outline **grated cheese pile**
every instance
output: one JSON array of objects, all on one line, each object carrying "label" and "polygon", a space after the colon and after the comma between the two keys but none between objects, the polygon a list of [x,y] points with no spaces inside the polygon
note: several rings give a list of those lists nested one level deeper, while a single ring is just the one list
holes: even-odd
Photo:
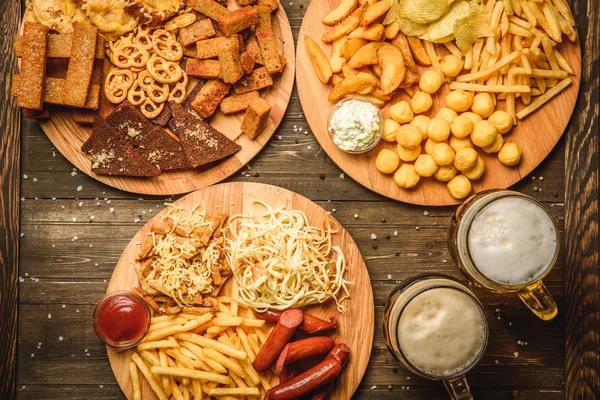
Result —
[{"label": "grated cheese pile", "polygon": [[231,217],[226,236],[226,254],[236,280],[238,288],[236,300],[261,312],[269,309],[282,310],[294,307],[297,308],[334,299],[339,312],[346,312],[346,307],[342,302],[350,297],[347,285],[352,282],[345,281],[346,261],[340,246],[332,246],[332,234],[337,232],[337,228],[331,220],[327,220],[321,229],[311,226],[304,212],[297,210],[288,211],[283,207],[275,209],[260,201],[253,200],[266,208],[260,219],[254,219],[252,215],[238,215]]},{"label": "grated cheese pile", "polygon": [[193,239],[177,235],[174,231],[180,228],[189,233],[196,228],[207,226],[211,223],[206,220],[206,210],[199,211],[199,205],[195,206],[189,217],[183,217],[183,208],[171,205],[164,217],[173,220],[173,229],[164,236],[153,232],[148,233],[152,236],[155,254],[152,261],[151,268],[146,278],[149,285],[163,289],[159,291],[170,295],[179,305],[190,306],[194,304],[194,296],[212,293],[215,289],[213,276],[215,269],[219,270],[219,263],[222,253],[222,247],[214,240],[209,242],[208,246],[201,245]]}]

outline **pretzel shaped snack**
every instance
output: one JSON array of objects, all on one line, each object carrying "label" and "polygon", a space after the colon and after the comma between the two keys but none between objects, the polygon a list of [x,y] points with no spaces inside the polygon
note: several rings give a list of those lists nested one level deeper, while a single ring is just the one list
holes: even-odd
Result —
[{"label": "pretzel shaped snack", "polygon": [[180,79],[183,74],[183,70],[181,68],[178,64],[174,62],[168,61],[155,55],[154,55],[147,61],[147,70],[152,77],[157,81],[161,83],[176,83]]},{"label": "pretzel shaped snack", "polygon": [[181,104],[185,100],[187,92],[188,76],[184,73],[181,78],[171,89],[169,96],[169,101],[174,101],[178,104]]},{"label": "pretzel shaped snack", "polygon": [[150,28],[146,25],[138,25],[136,35],[134,39],[134,43],[138,44],[143,48],[148,51],[152,50],[152,40],[150,34]]},{"label": "pretzel shaped snack", "polygon": [[161,57],[168,61],[174,61],[172,62],[180,61],[183,56],[183,48],[179,42],[175,39],[171,33],[163,29],[158,29],[152,33],[152,46],[156,54]]},{"label": "pretzel shaped snack", "polygon": [[134,39],[133,34],[131,32],[127,34],[122,36],[116,40],[108,42],[110,51],[114,53],[116,49],[117,48],[122,45],[134,43]]},{"label": "pretzel shaped snack", "polygon": [[140,69],[145,67],[150,57],[149,52],[139,45],[134,43],[125,43],[114,49],[111,59],[112,63],[119,68],[131,68]]},{"label": "pretzel shaped snack", "polygon": [[139,78],[134,80],[133,84],[129,90],[127,95],[127,99],[132,105],[137,106],[141,105],[146,100],[147,96],[145,90],[140,86],[139,82]]},{"label": "pretzel shaped snack", "polygon": [[132,71],[124,69],[118,69],[114,68],[107,74],[104,87],[106,96],[111,103],[118,104],[124,101],[127,97],[129,89],[132,87],[134,79],[134,75]]},{"label": "pretzel shaped snack", "polygon": [[160,105],[155,104],[151,99],[147,98],[144,101],[141,106],[141,111],[144,116],[149,119],[152,119],[157,117],[162,111],[164,107],[164,103],[158,104]]},{"label": "pretzel shaped snack", "polygon": [[141,71],[138,77],[138,83],[145,92],[148,98],[150,98],[153,102],[158,103],[162,103],[166,102],[169,98],[170,90],[168,84],[161,83],[156,81],[147,71]]}]

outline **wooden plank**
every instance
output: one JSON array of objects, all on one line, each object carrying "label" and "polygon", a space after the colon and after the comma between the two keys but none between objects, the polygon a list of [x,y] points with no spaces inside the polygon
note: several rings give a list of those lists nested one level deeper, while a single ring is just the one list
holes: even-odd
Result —
[{"label": "wooden plank", "polygon": [[17,325],[19,230],[19,186],[20,164],[20,114],[16,106],[16,99],[10,96],[11,77],[17,70],[17,64],[12,43],[15,34],[20,25],[21,1],[0,2],[0,24],[3,28],[0,32],[0,48],[3,55],[3,61],[0,65],[0,98],[0,126],[4,127],[0,140],[0,153],[2,157],[0,163],[0,225],[3,231],[0,237],[0,322],[0,342],[0,398],[14,398],[16,389]]},{"label": "wooden plank", "polygon": [[566,229],[565,233],[566,253],[565,278],[566,306],[565,332],[566,368],[566,398],[600,398],[600,301],[598,242],[598,179],[599,113],[598,109],[600,74],[600,52],[598,45],[600,34],[600,2],[574,2],[573,14],[577,16],[577,24],[579,36],[586,39],[584,43],[581,84],[577,105],[566,136],[566,151],[565,170],[566,180],[565,213]]}]

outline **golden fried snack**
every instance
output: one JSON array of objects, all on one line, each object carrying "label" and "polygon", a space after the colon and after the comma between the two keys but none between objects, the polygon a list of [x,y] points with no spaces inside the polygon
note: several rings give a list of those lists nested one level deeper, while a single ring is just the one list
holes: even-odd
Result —
[{"label": "golden fried snack", "polygon": [[261,98],[260,97],[257,101],[252,103],[247,109],[242,122],[241,129],[250,139],[254,139],[263,131],[267,124],[272,106]]},{"label": "golden fried snack", "polygon": [[51,29],[63,34],[69,34],[73,33],[73,23],[78,22],[87,22],[87,17],[80,7],[78,7],[76,0],[29,0],[26,2],[27,10],[33,17],[34,21],[28,22],[37,22],[46,26]]},{"label": "golden fried snack", "polygon": [[21,62],[19,85],[13,79],[13,86],[18,94],[17,105],[23,108],[27,108],[35,110],[41,110],[43,106],[44,96],[44,86],[46,74],[46,65],[47,59],[46,46],[49,29],[44,25],[26,22],[23,29],[24,47],[24,53]]},{"label": "golden fried snack", "polygon": [[236,34],[236,36],[223,38],[219,43],[219,49],[218,58],[221,68],[221,72],[225,83],[236,83],[243,75],[243,73],[240,61],[240,52],[239,41]]},{"label": "golden fried snack", "polygon": [[89,89],[94,66],[95,56],[96,41],[98,29],[86,23],[78,23],[74,23],[74,30],[72,42],[71,55],[64,87],[64,100],[66,105],[76,107],[84,107]]},{"label": "golden fried snack", "polygon": [[128,32],[132,31],[138,24],[137,19],[129,14],[125,10],[126,0],[83,0],[83,8],[91,23],[96,26],[102,35],[109,40],[113,40],[118,38]]},{"label": "golden fried snack", "polygon": [[285,66],[285,57],[280,56],[278,47],[272,27],[269,7],[260,5],[256,7],[257,12],[256,31],[256,35],[261,51],[265,66],[270,74],[278,73],[282,72]]},{"label": "golden fried snack", "polygon": [[150,26],[157,26],[165,22],[183,8],[183,0],[127,0],[125,8],[128,13],[136,17],[140,23],[146,24]]},{"label": "golden fried snack", "polygon": [[215,79],[207,81],[191,104],[194,110],[203,118],[208,118],[213,114],[220,103],[229,91],[230,85]]}]

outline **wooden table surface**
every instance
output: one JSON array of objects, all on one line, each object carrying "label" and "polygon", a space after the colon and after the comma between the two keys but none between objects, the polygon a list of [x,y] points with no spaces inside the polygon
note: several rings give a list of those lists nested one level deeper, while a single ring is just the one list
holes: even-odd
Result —
[{"label": "wooden table surface", "polygon": [[[92,330],[91,315],[95,303],[105,292],[115,264],[129,239],[169,198],[142,197],[112,189],[75,170],[52,146],[35,121],[21,120],[10,93],[10,77],[16,68],[11,42],[22,12],[18,0],[0,1],[0,48],[5,56],[0,63],[0,125],[3,129],[0,141],[0,227],[0,398],[62,399],[123,399],[109,366],[106,351]],[[559,304],[559,316],[548,323],[535,318],[516,296],[496,295],[476,289],[486,308],[492,332],[489,346],[480,364],[467,377],[478,399],[592,399],[600,396],[598,320],[598,189],[599,3],[595,0],[570,2],[576,18],[584,54],[581,87],[577,107],[563,141],[540,167],[513,188],[544,202],[556,219],[562,236],[560,260],[545,282]],[[446,246],[447,228],[454,208],[418,207],[391,201],[366,190],[343,174],[322,150],[309,131],[295,90],[286,117],[271,141],[249,166],[229,180],[259,182],[280,186],[302,194],[333,213],[355,239],[365,259],[373,285],[376,306],[375,337],[369,367],[355,399],[447,399],[443,385],[414,376],[399,366],[389,353],[381,335],[382,306],[396,282],[421,272],[434,271],[459,277]],[[283,2],[296,36],[309,0]]]}]

